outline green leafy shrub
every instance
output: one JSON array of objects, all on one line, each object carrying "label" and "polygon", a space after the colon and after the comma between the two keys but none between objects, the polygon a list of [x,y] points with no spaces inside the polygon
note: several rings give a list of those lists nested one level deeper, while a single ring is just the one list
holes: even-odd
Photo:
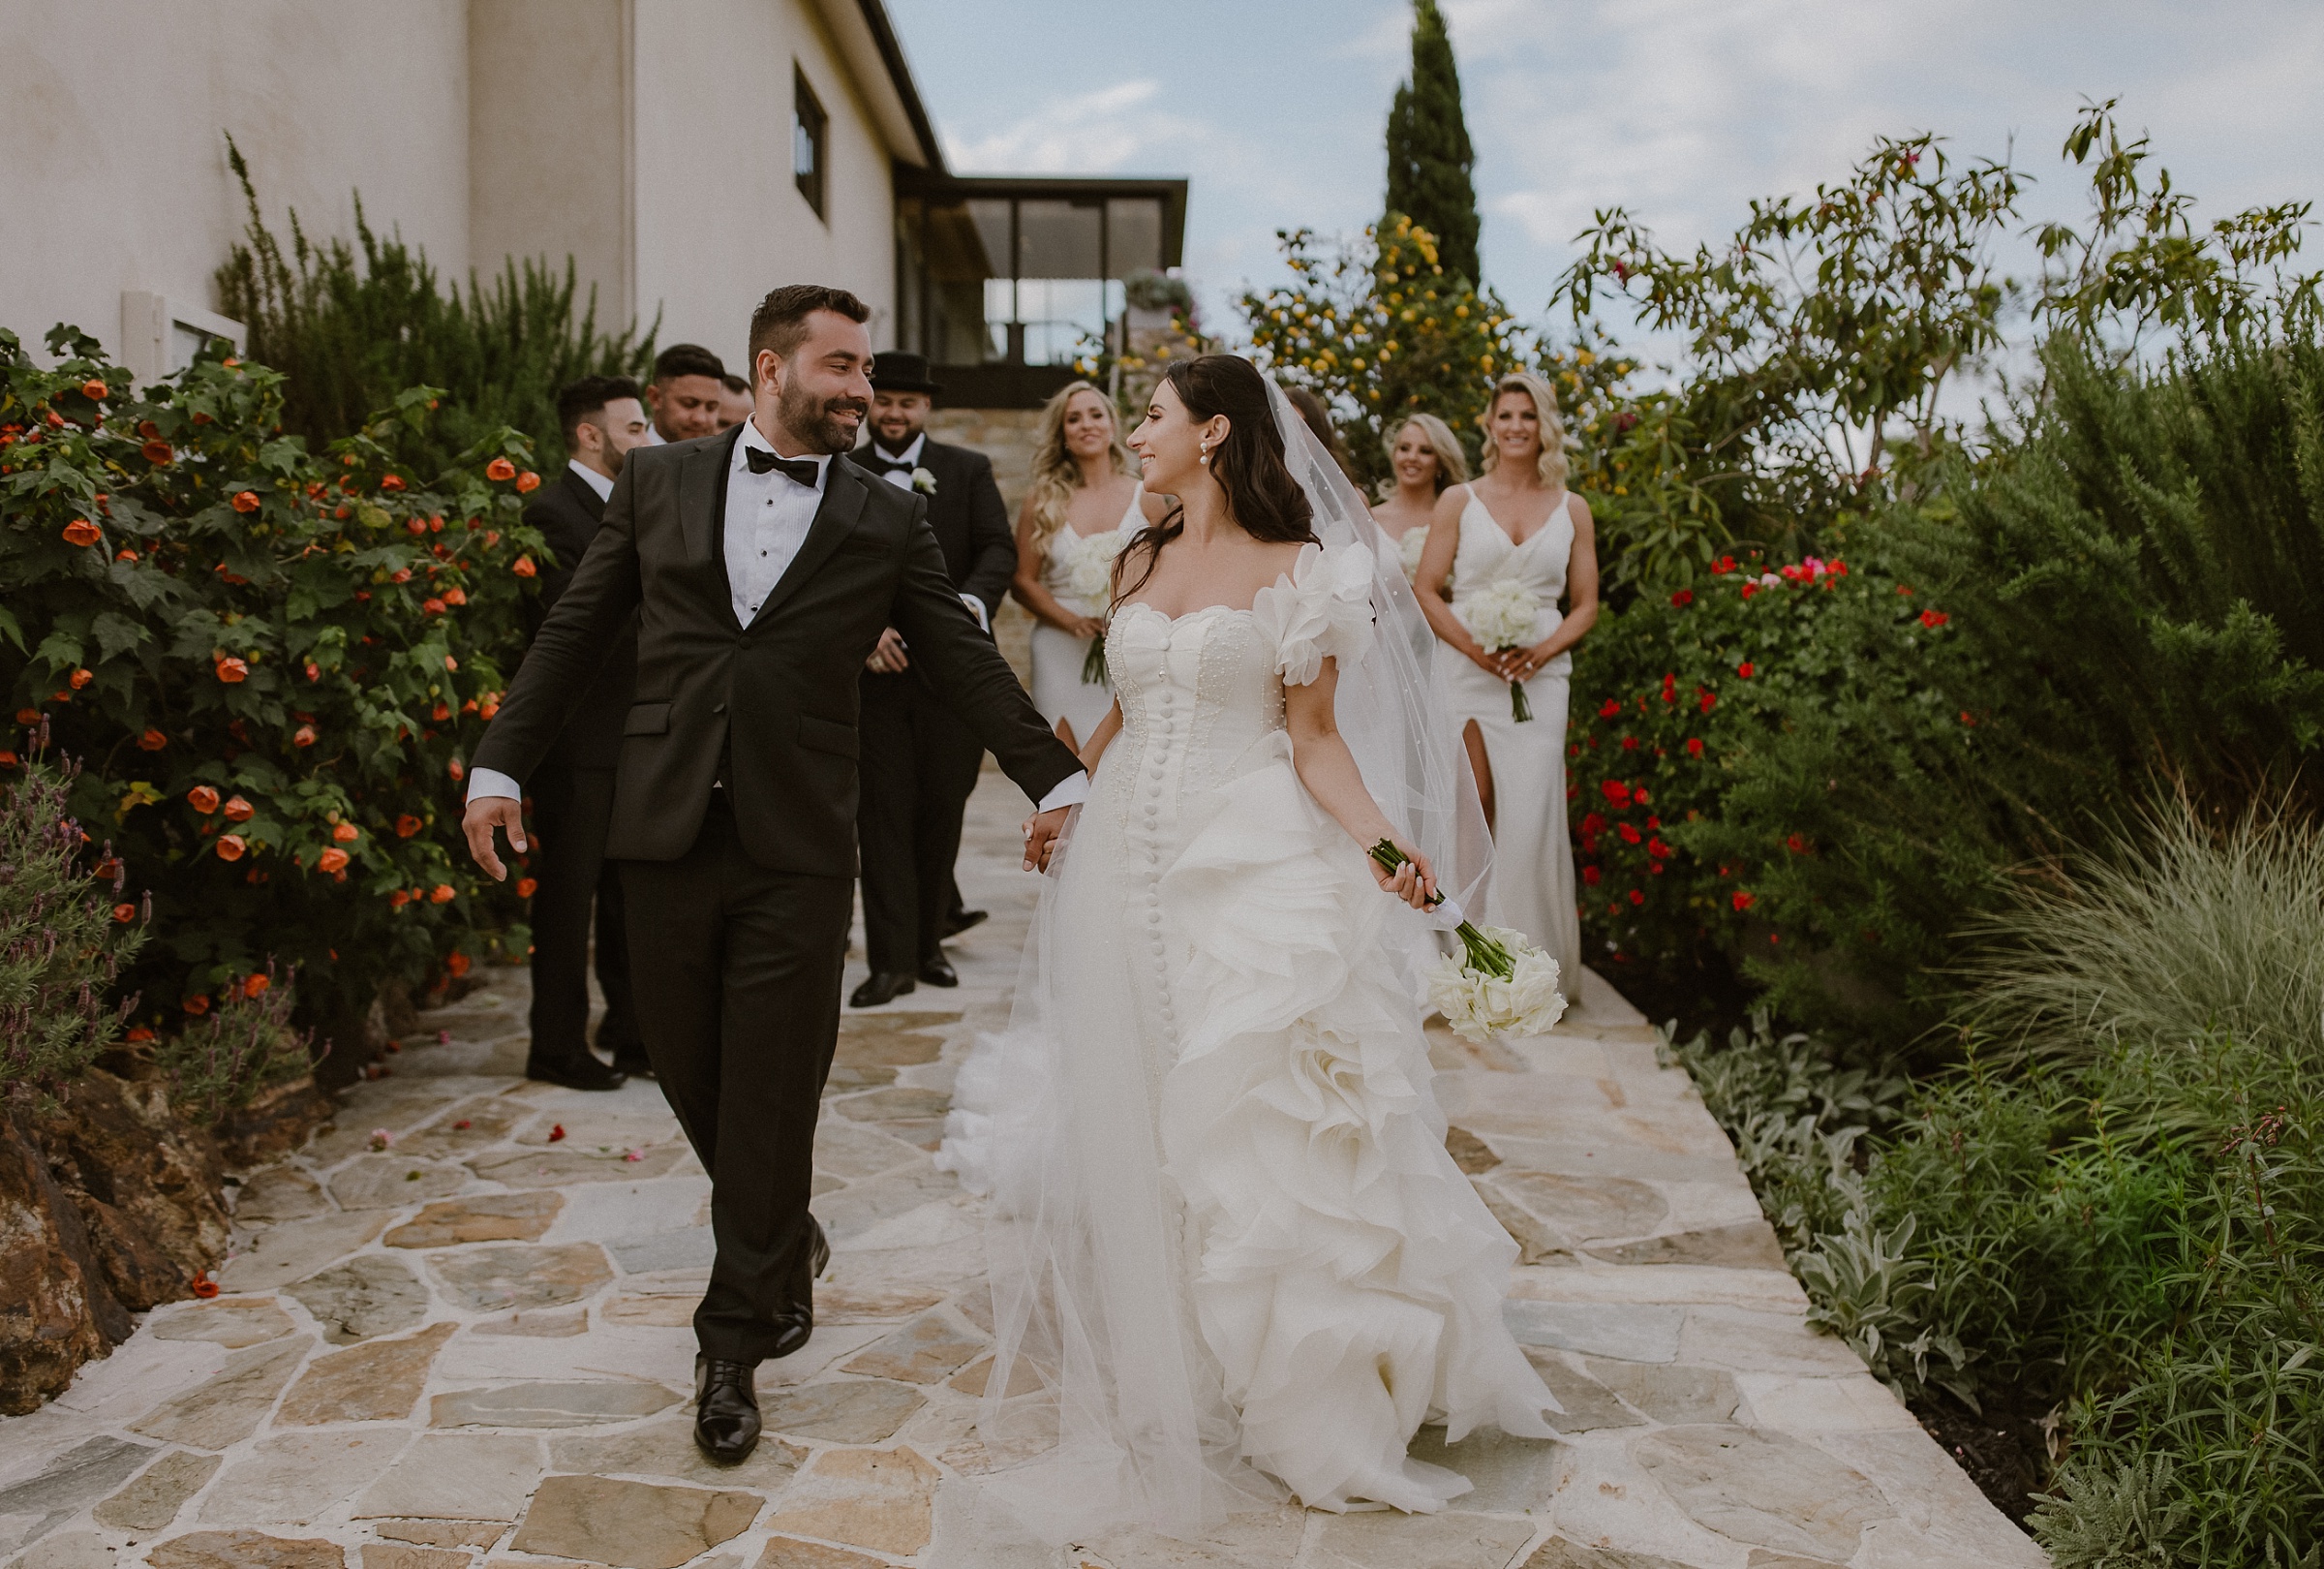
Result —
[{"label": "green leafy shrub", "polygon": [[[2324,1549],[2324,1018],[2271,1041],[2186,1026],[2183,982],[2168,968],[2118,964],[2108,1012],[2093,1016],[2083,1049],[1999,1060],[1973,1052],[1958,1070],[1916,1085],[1896,1115],[1868,1120],[1849,1099],[1840,1056],[1802,1038],[1736,1037],[1720,1053],[1704,1037],[1678,1050],[1737,1147],[1821,1321],[1840,1331],[1926,1411],[1942,1400],[1929,1386],[2007,1408],[2022,1425],[2044,1416],[2063,1462],[2034,1524],[2060,1563],[2303,1564]],[[2186,809],[2113,857],[2116,870],[2020,909],[2018,970],[2090,976],[2147,939],[2157,911],[2216,909],[2230,895],[2266,900],[2255,920],[2290,935],[2229,952],[2248,998],[2265,999],[2324,951],[2324,923],[2289,904],[2312,875],[2315,836],[2258,815],[2213,834]],[[1941,1354],[1919,1366],[1910,1354],[1916,1343]]]},{"label": "green leafy shrub", "polygon": [[432,476],[506,426],[523,433],[548,475],[562,471],[566,456],[554,404],[558,388],[586,374],[648,376],[654,356],[655,329],[604,332],[597,326],[596,291],[581,298],[571,259],[560,273],[544,260],[511,258],[488,286],[472,274],[464,293],[456,280],[445,286],[420,251],[371,230],[355,196],[355,241],[310,242],[292,212],[288,248],[264,226],[247,168],[229,143],[229,156],[250,211],[244,236],[216,277],[223,310],[248,326],[246,355],[282,373],[282,425],[317,448],[359,431],[408,387],[439,387],[443,406],[425,426],[399,425],[386,438],[397,460]]},{"label": "green leafy shrub", "polygon": [[37,750],[29,760],[0,753],[8,769],[20,770],[0,800],[0,1095],[37,1094],[74,1076],[115,1042],[137,1000],[114,998],[122,967],[134,960],[146,936],[141,903],[123,901],[127,876],[108,842],[90,864],[86,854],[90,840],[70,807],[77,770],[47,766]]},{"label": "green leafy shrub", "polygon": [[170,1031],[275,960],[297,969],[306,1017],[348,1039],[384,978],[466,968],[522,910],[512,896],[474,878],[457,830],[463,769],[523,644],[519,599],[531,590],[541,541],[519,519],[525,447],[505,430],[440,475],[413,471],[388,456],[396,432],[428,430],[437,398],[424,387],[322,453],[279,431],[282,376],[260,366],[208,358],[140,395],[87,337],[62,327],[48,337],[58,366],[41,369],[11,334],[0,333],[0,677],[20,723],[51,726],[64,750],[88,762],[72,788],[72,814],[107,833],[132,885],[152,889],[152,938],[123,981],[141,995],[139,1016]]}]

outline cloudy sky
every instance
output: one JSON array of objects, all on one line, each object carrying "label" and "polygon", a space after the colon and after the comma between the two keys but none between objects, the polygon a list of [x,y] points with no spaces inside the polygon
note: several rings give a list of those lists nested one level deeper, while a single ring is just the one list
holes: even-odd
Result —
[{"label": "cloudy sky", "polygon": [[[1489,280],[1522,315],[1537,316],[1594,209],[1625,204],[1669,246],[1732,231],[1753,196],[1802,191],[1842,175],[1879,133],[1940,132],[1955,156],[2013,156],[2039,182],[2026,200],[2030,216],[2073,218],[2085,187],[2057,150],[2084,97],[2120,97],[2125,123],[2150,132],[2159,160],[2211,215],[2256,202],[2324,198],[2324,6],[2308,0],[1444,0],[1463,80]],[[1186,262],[1214,330],[1239,285],[1277,279],[1272,231],[1284,226],[1353,231],[1377,213],[1383,186],[1385,114],[1409,63],[1406,0],[887,0],[954,167],[963,172],[1159,173],[1192,178]],[[2324,233],[2309,243],[2309,266],[2324,266]]]}]

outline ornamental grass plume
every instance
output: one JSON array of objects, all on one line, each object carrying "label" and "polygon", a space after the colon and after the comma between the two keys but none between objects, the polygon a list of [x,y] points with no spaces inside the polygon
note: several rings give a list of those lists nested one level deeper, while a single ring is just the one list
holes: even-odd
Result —
[{"label": "ornamental grass plume", "polygon": [[2035,1054],[2082,1060],[2114,1043],[2186,1043],[2218,1033],[2324,1063],[2324,829],[2294,815],[2286,803],[2255,804],[2224,831],[2206,823],[2188,799],[2150,807],[2142,832],[2122,834],[2104,851],[2070,869],[2064,887],[2029,889],[2014,907],[1974,930],[1998,940],[1981,958],[1973,976],[1979,991],[1978,1022],[1999,1036]]},{"label": "ornamental grass plume", "polygon": [[[1459,959],[1448,954],[1428,978],[1428,998],[1457,1035],[1480,1043],[1496,1035],[1544,1033],[1560,1019],[1568,1003],[1559,991],[1560,967],[1515,929],[1477,925],[1463,918],[1454,929],[1465,950]],[[1370,848],[1370,857],[1391,873],[1410,859],[1390,841],[1383,839]],[[1432,909],[1445,902],[1441,892],[1430,900]]]}]

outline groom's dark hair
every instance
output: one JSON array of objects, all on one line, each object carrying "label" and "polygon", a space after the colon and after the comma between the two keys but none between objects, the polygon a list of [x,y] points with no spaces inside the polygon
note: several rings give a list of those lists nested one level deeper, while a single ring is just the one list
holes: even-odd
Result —
[{"label": "groom's dark hair", "polygon": [[780,359],[787,359],[807,337],[806,321],[815,311],[832,311],[861,324],[869,320],[871,308],[850,292],[826,286],[801,284],[780,287],[768,293],[752,314],[748,348],[753,368],[761,352],[772,350]]}]

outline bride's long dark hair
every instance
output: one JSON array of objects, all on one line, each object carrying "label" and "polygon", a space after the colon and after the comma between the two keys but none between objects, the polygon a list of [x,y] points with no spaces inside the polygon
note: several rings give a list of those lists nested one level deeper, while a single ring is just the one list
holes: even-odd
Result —
[{"label": "bride's long dark hair", "polygon": [[[1210,354],[1172,364],[1162,375],[1197,423],[1222,415],[1231,421],[1227,437],[1211,453],[1209,471],[1226,492],[1230,515],[1249,536],[1266,542],[1321,543],[1312,528],[1312,509],[1303,490],[1290,474],[1265,379],[1249,360],[1232,354]],[[1175,500],[1163,519],[1141,530],[1116,560],[1114,600],[1117,602],[1142,587],[1155,569],[1162,549],[1184,531],[1183,508]],[[1143,567],[1131,581],[1134,561],[1143,557]]]}]

